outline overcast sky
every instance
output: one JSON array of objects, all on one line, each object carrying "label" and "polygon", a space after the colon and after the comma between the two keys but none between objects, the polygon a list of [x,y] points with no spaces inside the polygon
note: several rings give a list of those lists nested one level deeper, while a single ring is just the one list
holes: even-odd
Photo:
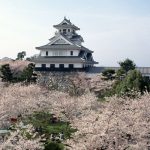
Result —
[{"label": "overcast sky", "polygon": [[55,30],[52,26],[61,22],[65,15],[74,24],[81,29],[78,33],[81,34],[85,41],[83,45],[90,49],[94,51],[94,57],[96,61],[98,61],[100,66],[117,66],[117,62],[129,58],[133,60],[139,66],[150,66],[150,0],[74,0],[6,0],[0,0],[0,58],[7,56],[8,57],[15,58],[19,51],[26,51],[28,56],[30,56],[38,53],[39,51],[34,48],[48,43],[48,39],[54,35]]}]

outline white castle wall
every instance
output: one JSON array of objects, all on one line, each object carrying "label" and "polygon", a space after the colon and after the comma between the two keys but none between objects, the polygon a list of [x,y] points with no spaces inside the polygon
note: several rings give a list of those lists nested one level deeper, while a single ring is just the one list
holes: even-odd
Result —
[{"label": "white castle wall", "polygon": [[[64,65],[64,68],[69,68],[69,64],[73,64],[74,66],[74,68],[83,68],[83,64],[81,63],[63,63]],[[41,64],[46,64],[46,67],[49,68],[50,67],[50,63],[36,63],[35,67],[39,68],[43,65]],[[55,68],[59,68],[59,63],[55,63]],[[53,64],[54,64],[54,63],[53,62]],[[61,64],[62,64],[62,63],[61,63]]]},{"label": "white castle wall", "polygon": [[[79,55],[79,51],[78,50],[58,50],[60,51],[56,50],[48,50],[48,56],[72,56],[70,55],[71,51],[73,51],[73,56],[78,56]],[[42,50],[41,52],[41,56],[46,56],[46,50]]]}]

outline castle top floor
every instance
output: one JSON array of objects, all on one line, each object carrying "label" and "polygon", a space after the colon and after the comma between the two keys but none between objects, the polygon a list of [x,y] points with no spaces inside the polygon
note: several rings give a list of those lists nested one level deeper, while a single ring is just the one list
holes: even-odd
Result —
[{"label": "castle top floor", "polygon": [[76,34],[76,31],[81,29],[79,28],[70,22],[71,21],[65,18],[67,17],[64,17],[64,20],[60,23],[56,25],[52,26],[57,29],[59,33],[66,35],[69,34]]}]

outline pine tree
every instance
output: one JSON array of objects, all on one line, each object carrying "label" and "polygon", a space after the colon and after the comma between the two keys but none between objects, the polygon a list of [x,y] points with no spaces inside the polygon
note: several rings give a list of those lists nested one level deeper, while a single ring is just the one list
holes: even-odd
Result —
[{"label": "pine tree", "polygon": [[9,82],[11,82],[13,79],[13,75],[10,68],[9,64],[4,64],[6,65],[2,65],[1,68],[0,67],[2,81]]}]

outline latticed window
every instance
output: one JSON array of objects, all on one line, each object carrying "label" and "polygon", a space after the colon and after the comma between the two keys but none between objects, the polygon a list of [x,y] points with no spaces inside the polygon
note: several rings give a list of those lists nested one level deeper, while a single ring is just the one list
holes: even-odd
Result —
[{"label": "latticed window", "polygon": [[55,68],[55,64],[50,64],[50,68]]},{"label": "latticed window", "polygon": [[46,68],[46,64],[41,64],[42,69],[43,68]]},{"label": "latticed window", "polygon": [[70,51],[70,55],[73,56],[73,51]]},{"label": "latticed window", "polygon": [[54,56],[67,56],[67,52],[65,51],[53,51],[52,54]]},{"label": "latticed window", "polygon": [[63,33],[66,34],[66,29],[63,29]]}]

